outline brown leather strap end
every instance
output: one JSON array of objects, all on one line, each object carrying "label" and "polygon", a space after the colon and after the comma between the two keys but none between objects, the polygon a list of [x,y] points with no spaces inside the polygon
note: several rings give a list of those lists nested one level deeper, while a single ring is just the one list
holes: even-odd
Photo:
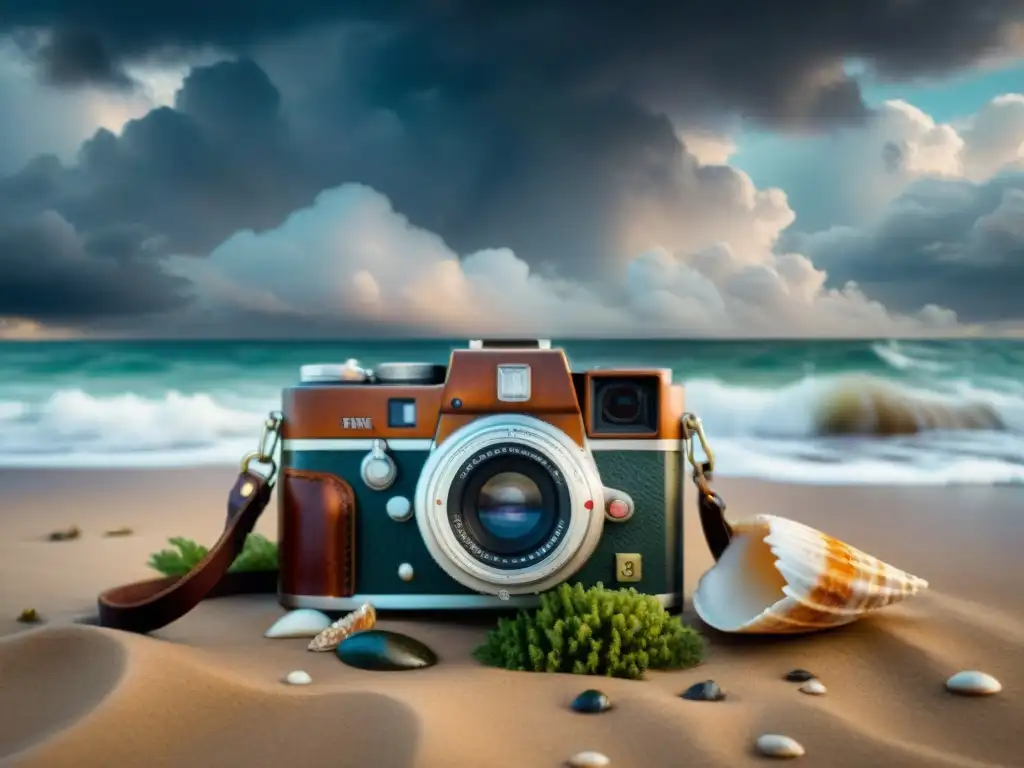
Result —
[{"label": "brown leather strap end", "polygon": [[[276,585],[276,572],[230,575],[229,582],[222,583],[228,569],[241,552],[246,540],[269,501],[273,484],[260,475],[244,471],[238,477],[229,495],[227,520],[224,531],[205,557],[188,574],[137,582],[111,589],[101,594],[98,599],[100,626],[140,633],[147,633],[166,626],[186,614],[206,597],[233,592],[272,591]],[[230,583],[234,588],[224,589]]]},{"label": "brown leather strap end", "polygon": [[705,492],[698,490],[698,509],[703,533],[707,544],[715,561],[719,560],[730,543],[734,533],[732,528],[725,518],[726,505],[723,499],[714,491]]}]

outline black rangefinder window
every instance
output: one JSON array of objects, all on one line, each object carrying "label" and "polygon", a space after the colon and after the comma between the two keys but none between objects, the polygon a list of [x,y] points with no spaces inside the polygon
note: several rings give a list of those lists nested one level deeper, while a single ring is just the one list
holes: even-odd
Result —
[{"label": "black rangefinder window", "polygon": [[593,387],[591,400],[592,422],[598,432],[611,433],[653,434],[657,431],[659,379],[648,377],[631,378],[621,377],[595,378],[591,382]]}]

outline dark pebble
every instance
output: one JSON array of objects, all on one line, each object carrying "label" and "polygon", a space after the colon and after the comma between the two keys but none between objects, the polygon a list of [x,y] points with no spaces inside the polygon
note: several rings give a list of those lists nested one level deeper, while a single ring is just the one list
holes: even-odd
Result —
[{"label": "dark pebble", "polygon": [[574,711],[582,713],[600,713],[608,710],[612,707],[608,696],[596,689],[588,689],[579,694],[572,702],[571,707]]},{"label": "dark pebble", "polygon": [[786,674],[785,680],[796,683],[803,683],[816,678],[816,675],[804,669],[795,669]]},{"label": "dark pebble", "polygon": [[725,699],[726,695],[715,681],[711,680],[707,680],[691,686],[679,695],[684,699],[694,701],[720,701]]},{"label": "dark pebble", "polygon": [[356,668],[374,671],[402,671],[429,667],[437,664],[437,656],[430,648],[420,641],[403,634],[382,630],[367,630],[349,636],[336,649],[337,656],[343,663]]}]

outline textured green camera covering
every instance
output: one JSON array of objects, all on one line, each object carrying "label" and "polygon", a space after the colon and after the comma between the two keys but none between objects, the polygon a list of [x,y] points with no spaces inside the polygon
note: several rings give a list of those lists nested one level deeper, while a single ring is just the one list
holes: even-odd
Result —
[{"label": "textured green camera covering", "polygon": [[[355,451],[286,451],[281,459],[284,467],[334,474],[349,481],[356,495],[356,591],[361,594],[414,595],[426,594],[449,595],[474,594],[471,590],[457,583],[436,564],[423,543],[415,519],[396,524],[385,513],[386,500],[394,495],[414,499],[417,481],[428,456],[428,451],[396,451],[391,454],[399,468],[396,483],[385,492],[370,491],[361,481],[359,472],[364,453]],[[681,593],[681,506],[679,502],[678,454],[659,451],[598,451],[594,456],[604,484],[630,494],[637,507],[631,520],[621,523],[606,522],[598,550],[571,580],[589,587],[601,582],[610,587],[620,586],[616,579],[615,553],[635,553],[643,556],[642,581],[625,585],[647,594]],[[399,562],[412,564],[417,576],[413,582],[403,582],[396,573]]]}]

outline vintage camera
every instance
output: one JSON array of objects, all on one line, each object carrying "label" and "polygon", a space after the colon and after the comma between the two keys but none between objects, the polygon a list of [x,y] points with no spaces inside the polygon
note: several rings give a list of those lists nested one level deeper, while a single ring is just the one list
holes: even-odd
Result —
[{"label": "vintage camera", "polygon": [[343,611],[369,601],[379,608],[401,610],[524,607],[536,604],[536,595],[563,582],[634,587],[673,608],[682,603],[681,420],[684,394],[665,369],[571,371],[565,353],[546,342],[477,342],[453,351],[448,365],[387,362],[368,372],[354,363],[302,366],[300,385],[284,390],[279,522],[281,602],[285,607]]}]

